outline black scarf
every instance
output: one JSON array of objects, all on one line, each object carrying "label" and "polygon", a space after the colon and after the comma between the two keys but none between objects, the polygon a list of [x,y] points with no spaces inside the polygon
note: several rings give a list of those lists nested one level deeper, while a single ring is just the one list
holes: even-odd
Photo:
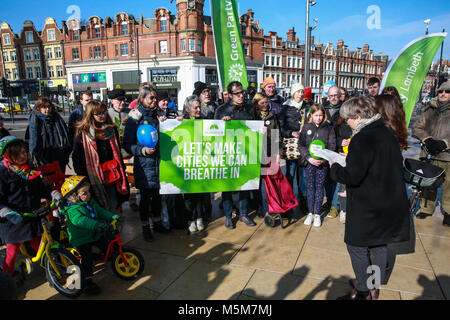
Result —
[{"label": "black scarf", "polygon": [[70,148],[70,144],[68,136],[68,130],[63,119],[58,114],[54,112],[48,115],[44,115],[40,113],[36,113],[34,117],[31,117],[30,127],[33,127],[33,124],[41,127],[40,133],[42,140],[42,149],[58,149],[62,150],[65,149]]}]

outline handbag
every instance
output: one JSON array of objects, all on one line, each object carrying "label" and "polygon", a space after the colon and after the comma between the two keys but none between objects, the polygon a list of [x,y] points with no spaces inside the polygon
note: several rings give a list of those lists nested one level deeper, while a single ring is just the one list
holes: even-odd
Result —
[{"label": "handbag", "polygon": [[289,138],[283,138],[282,158],[286,160],[295,160],[299,159],[300,155],[299,144],[299,140],[300,139],[291,137]]},{"label": "handbag", "polygon": [[119,163],[116,159],[112,159],[112,160],[107,161],[102,164],[102,168],[104,179],[105,184],[108,186],[112,185],[117,182],[120,178],[120,172]]}]

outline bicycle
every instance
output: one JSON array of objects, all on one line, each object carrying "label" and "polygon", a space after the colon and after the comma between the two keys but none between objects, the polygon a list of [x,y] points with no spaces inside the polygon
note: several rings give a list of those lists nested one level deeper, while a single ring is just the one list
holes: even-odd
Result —
[{"label": "bicycle", "polygon": [[[46,219],[46,217],[52,210],[54,203],[50,205],[41,208],[29,213],[23,213],[24,219],[32,220],[39,219],[41,223],[43,231],[39,248],[37,252],[34,256],[28,252],[25,242],[20,245],[20,253],[16,261],[15,269],[21,273],[24,279],[32,273],[34,263],[39,261],[41,266],[45,269],[46,277],[51,287],[54,287],[61,295],[71,298],[77,298],[82,292],[80,272],[80,265],[78,259],[73,255],[74,249],[66,246],[53,238],[50,230],[53,228],[53,222]],[[4,259],[6,255],[5,249],[0,252],[0,258]]]},{"label": "bicycle", "polygon": [[404,158],[404,174],[405,182],[411,185],[410,188],[412,191],[409,200],[409,206],[411,216],[416,216],[420,208],[420,199],[423,198],[427,201],[436,201],[436,190],[443,182],[445,178],[445,170],[437,166],[430,164],[431,156],[424,144],[421,144],[421,148],[426,152],[427,156],[420,160],[408,158]]},{"label": "bicycle", "polygon": [[[102,259],[93,261],[94,264],[104,264],[110,261],[113,272],[120,278],[126,280],[132,280],[138,278],[143,271],[145,266],[145,261],[141,253],[137,250],[130,248],[124,246],[120,236],[120,233],[117,227],[117,220],[113,220],[110,225],[110,229],[106,231],[107,235],[107,238],[112,238],[109,242],[106,254]],[[81,261],[82,257],[79,253],[75,253],[76,258]]]}]

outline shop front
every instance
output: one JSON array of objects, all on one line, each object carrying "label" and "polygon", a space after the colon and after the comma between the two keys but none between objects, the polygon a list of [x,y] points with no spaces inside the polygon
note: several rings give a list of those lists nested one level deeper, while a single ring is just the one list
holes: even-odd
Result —
[{"label": "shop front", "polygon": [[178,69],[176,68],[168,68],[152,69],[147,69],[148,74],[148,78],[152,83],[154,87],[158,90],[162,90],[167,91],[169,96],[170,100],[174,101],[176,105],[180,107],[178,101],[178,94],[181,87],[181,82],[179,82],[177,77]]},{"label": "shop front", "polygon": [[94,98],[98,98],[101,99],[106,93],[107,87],[106,76],[106,72],[98,72],[94,73],[81,73],[72,75],[73,85],[73,90],[76,95],[84,91],[88,90],[92,91]]}]

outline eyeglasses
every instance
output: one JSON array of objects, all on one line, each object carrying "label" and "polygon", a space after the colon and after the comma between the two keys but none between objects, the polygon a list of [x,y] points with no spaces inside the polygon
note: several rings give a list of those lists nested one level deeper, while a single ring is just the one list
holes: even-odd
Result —
[{"label": "eyeglasses", "polygon": [[444,92],[448,94],[449,92],[450,94],[450,91],[445,89],[443,90],[438,90],[438,94],[444,93]]},{"label": "eyeglasses", "polygon": [[156,99],[157,99],[157,96],[149,96],[149,99],[153,99],[151,100]]},{"label": "eyeglasses", "polygon": [[247,93],[245,91],[242,91],[238,92],[232,92],[230,93],[237,96],[241,95],[245,95]]},{"label": "eyeglasses", "polygon": [[105,112],[93,113],[94,116],[105,116],[107,113],[107,111],[103,111]]}]

